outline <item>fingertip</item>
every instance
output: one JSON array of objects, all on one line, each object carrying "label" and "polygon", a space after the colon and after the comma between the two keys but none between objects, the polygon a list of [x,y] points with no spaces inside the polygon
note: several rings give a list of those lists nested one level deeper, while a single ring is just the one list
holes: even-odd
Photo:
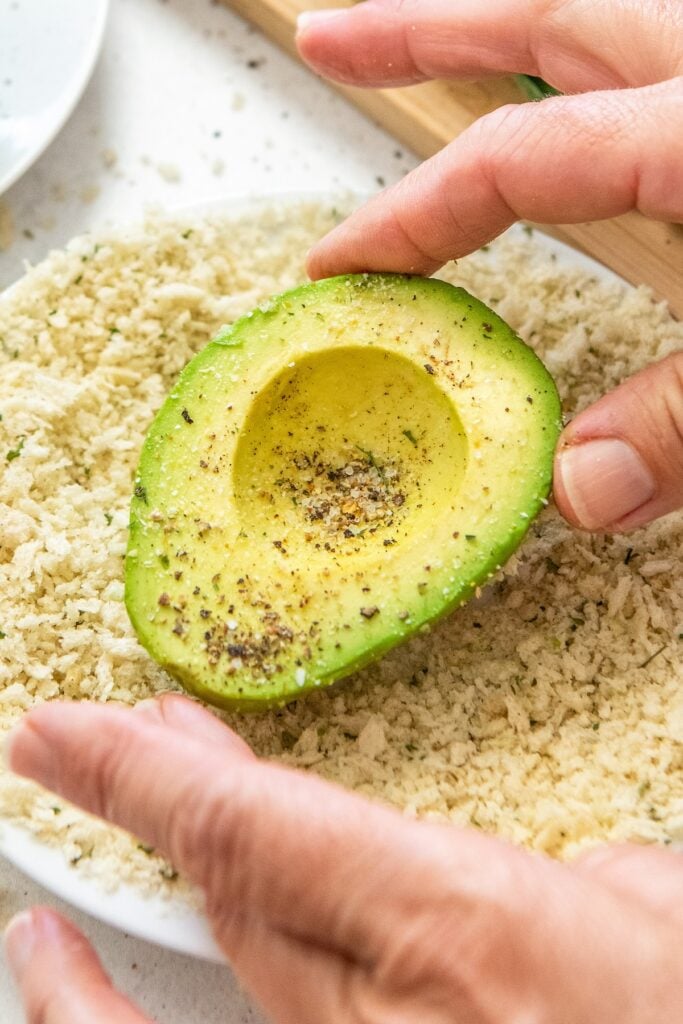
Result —
[{"label": "fingertip", "polygon": [[338,33],[354,8],[335,8],[323,10],[303,11],[297,17],[295,40],[299,55],[313,70],[321,74],[339,78],[345,78],[345,68],[336,66],[341,62],[338,52]]},{"label": "fingertip", "polygon": [[318,245],[314,247],[306,254],[305,265],[306,272],[311,281],[317,281],[322,280],[326,276]]},{"label": "fingertip", "polygon": [[54,762],[51,750],[43,728],[48,719],[55,716],[50,712],[55,709],[49,709],[45,706],[35,709],[27,714],[5,739],[3,750],[3,759],[8,769],[18,775],[34,779],[49,788],[53,778]]},{"label": "fingertip", "polygon": [[348,18],[349,9],[343,8],[329,8],[331,9],[311,10],[306,10],[299,13],[296,22],[296,37],[297,41],[301,40],[312,30],[320,28],[324,28],[335,22],[339,24],[340,20]]},{"label": "fingertip", "polygon": [[3,940],[5,955],[12,974],[16,981],[20,983],[27,964],[30,959],[35,943],[34,910],[26,910],[14,916],[5,929],[3,936]]},{"label": "fingertip", "polygon": [[72,923],[50,908],[38,907],[19,913],[10,922],[4,934],[4,945],[8,964],[20,990],[28,1024],[48,1021],[52,1024],[73,1024],[77,1021],[105,1021],[118,1024],[150,1024],[149,1020],[135,1009],[130,1002],[115,990],[96,953],[87,939]]},{"label": "fingertip", "polygon": [[345,247],[347,239],[347,220],[334,227],[316,243],[312,247],[307,254],[305,264],[307,273],[311,280],[315,281],[339,274],[354,272],[354,267],[349,259],[344,257]]},{"label": "fingertip", "polygon": [[21,912],[13,917],[5,929],[3,938],[5,954],[11,971],[17,983],[21,985],[32,959],[39,949],[62,942],[67,938],[73,941],[74,938],[84,941],[78,932],[54,911],[46,907],[36,907]]}]

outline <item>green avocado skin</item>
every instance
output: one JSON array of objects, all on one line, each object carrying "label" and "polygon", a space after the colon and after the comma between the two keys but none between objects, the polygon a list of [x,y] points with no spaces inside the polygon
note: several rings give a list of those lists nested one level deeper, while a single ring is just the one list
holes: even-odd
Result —
[{"label": "green avocado skin", "polygon": [[332,278],[283,293],[226,328],[188,363],[148,430],[135,480],[125,574],[125,603],[139,640],[155,660],[188,691],[217,706],[248,712],[280,706],[347,676],[463,604],[494,575],[518,546],[551,490],[554,449],[561,429],[561,406],[554,382],[539,359],[493,311],[463,290],[441,281],[405,275],[375,274]]}]

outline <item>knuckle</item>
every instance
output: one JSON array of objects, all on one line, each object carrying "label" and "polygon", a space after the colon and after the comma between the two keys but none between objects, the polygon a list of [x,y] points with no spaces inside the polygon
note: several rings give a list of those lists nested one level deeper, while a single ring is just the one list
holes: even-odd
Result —
[{"label": "knuckle", "polygon": [[510,103],[501,106],[478,119],[469,130],[480,144],[481,151],[488,155],[496,153],[502,145],[509,145],[509,140],[515,138],[522,127],[526,128],[528,120],[528,109],[523,105]]},{"label": "knuckle", "polygon": [[391,216],[397,236],[400,240],[400,248],[406,252],[419,266],[429,266],[438,261],[438,257],[418,234],[410,228],[399,210],[394,209]]},{"label": "knuckle", "polygon": [[675,384],[680,392],[683,401],[683,349],[671,353],[664,361],[663,365],[667,366]]},{"label": "knuckle", "polygon": [[[667,419],[667,427],[666,431],[669,436],[665,443],[668,452],[673,455],[676,463],[679,467],[683,467],[683,349],[667,357],[662,364],[665,379],[663,408]],[[671,452],[671,440],[675,445],[675,450]]]},{"label": "knuckle", "polygon": [[507,104],[479,119],[467,131],[467,143],[475,163],[477,172],[487,184],[498,201],[512,220],[516,217],[514,194],[515,183],[524,178],[519,173],[520,164],[527,165],[533,158],[536,119],[525,105]]},{"label": "knuckle", "polygon": [[534,134],[534,126],[537,119],[534,108],[533,117],[527,105],[507,104],[479,119],[472,127],[473,139],[479,152],[483,171],[494,175],[511,162],[521,158],[526,162],[532,156],[528,148]]},{"label": "knuckle", "polygon": [[[638,374],[630,381],[625,382],[624,387],[633,389],[634,400],[637,404],[638,420],[647,437],[667,455],[679,455],[679,461],[683,459],[683,350],[673,353],[660,362]],[[678,441],[678,448],[672,451],[672,441]]]},{"label": "knuckle", "polygon": [[246,894],[252,843],[249,817],[253,814],[240,787],[220,781],[208,784],[200,777],[189,782],[186,790],[171,806],[166,831],[169,854],[176,864],[194,881],[202,886],[207,898],[207,905],[212,916],[232,912],[240,898]]}]

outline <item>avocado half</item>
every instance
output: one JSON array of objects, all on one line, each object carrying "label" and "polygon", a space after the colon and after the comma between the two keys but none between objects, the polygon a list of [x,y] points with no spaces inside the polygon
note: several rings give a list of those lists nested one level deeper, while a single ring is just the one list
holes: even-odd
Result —
[{"label": "avocado half", "polygon": [[554,383],[538,358],[495,313],[465,291],[438,280],[385,274],[336,277],[287,292],[235,322],[190,361],[151,426],[143,447],[132,502],[125,593],[128,612],[142,645],[188,690],[215,705],[246,709],[282,704],[349,674],[471,597],[478,585],[490,578],[517,547],[549,494],[554,447],[560,430],[560,404]]}]

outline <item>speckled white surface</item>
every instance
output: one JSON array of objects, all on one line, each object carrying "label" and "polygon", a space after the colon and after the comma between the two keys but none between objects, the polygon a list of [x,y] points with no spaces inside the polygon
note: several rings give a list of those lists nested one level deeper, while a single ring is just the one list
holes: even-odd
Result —
[{"label": "speckled white surface", "polygon": [[[227,195],[297,191],[348,189],[367,192],[399,178],[415,161],[390,138],[224,8],[207,0],[114,0],[103,52],[89,88],[69,123],[35,166],[0,201],[0,288],[20,276],[24,259],[36,263],[50,247],[59,246],[75,234],[112,221],[135,219],[148,205],[175,206]],[[91,937],[115,979],[154,1019],[165,1024],[256,1024],[263,1020],[240,993],[227,970],[161,951],[75,913],[71,916]],[[0,864],[0,925],[13,913],[40,900],[58,904],[14,871]],[[0,1020],[5,1024],[23,1024],[23,1017],[5,967],[0,960]]]}]

